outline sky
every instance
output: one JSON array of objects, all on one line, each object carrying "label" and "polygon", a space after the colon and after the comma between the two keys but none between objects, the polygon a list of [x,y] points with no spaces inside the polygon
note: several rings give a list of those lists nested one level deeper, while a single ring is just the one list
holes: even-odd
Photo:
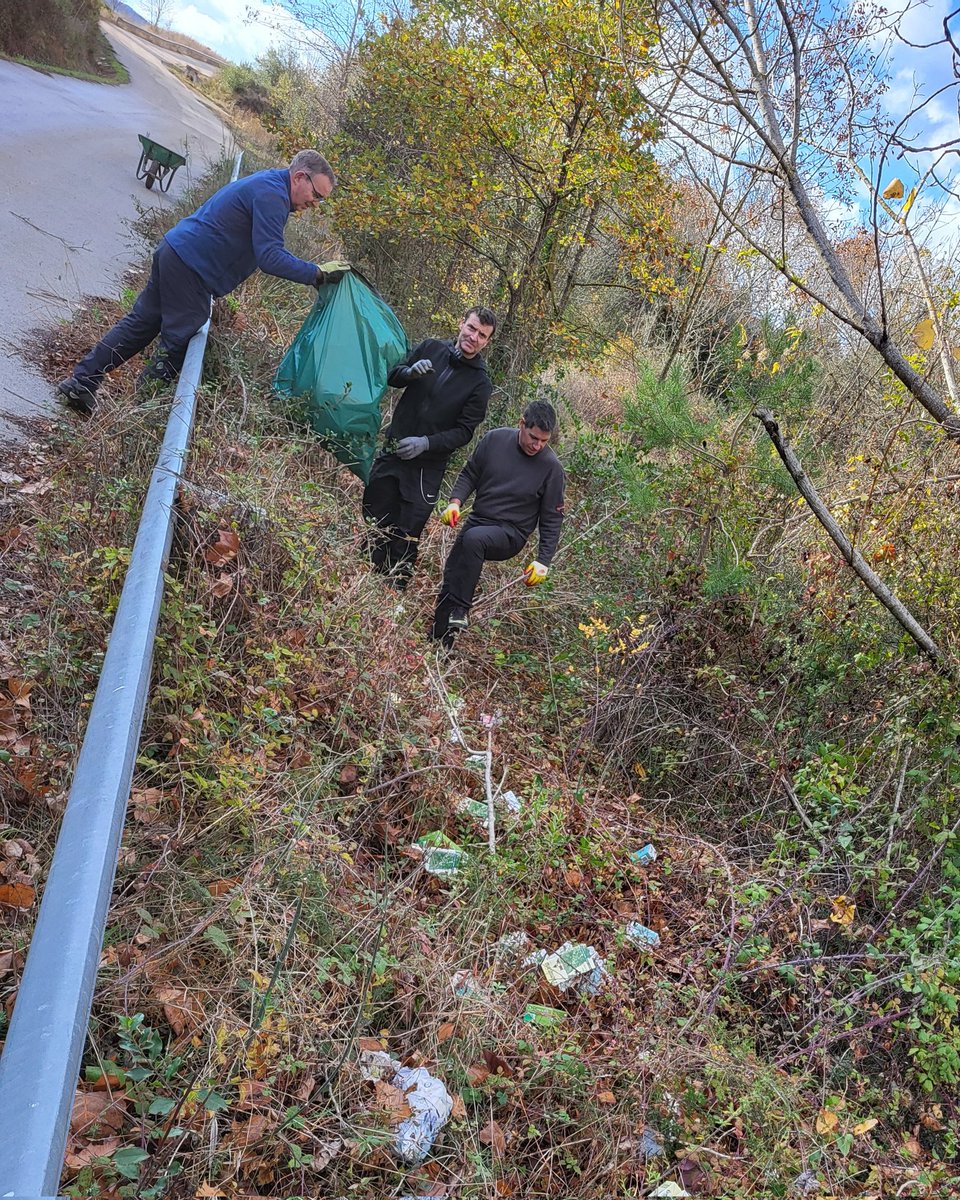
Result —
[{"label": "sky", "polygon": [[[943,21],[954,5],[946,0],[926,0],[925,4],[913,4],[896,22],[896,35],[889,44],[889,88],[884,98],[885,107],[894,116],[904,116],[916,103],[917,94],[929,96],[953,79],[951,50],[943,42]],[[956,138],[958,130],[957,92],[951,91],[930,102],[923,116],[923,129],[931,142],[940,142]],[[955,18],[951,23],[955,35],[960,41],[960,21]]]},{"label": "sky", "polygon": [[[903,118],[924,98],[933,96],[938,89],[954,80],[951,49],[943,41],[943,21],[956,7],[952,0],[928,0],[906,6],[887,0],[886,8],[895,18],[897,36],[890,41],[887,53],[889,87],[882,101],[890,116],[896,120]],[[957,91],[954,87],[928,103],[912,122],[910,139],[914,144],[931,146],[956,141],[960,136]],[[933,244],[955,243],[960,204],[956,196],[947,196],[932,182],[926,185],[916,202],[914,219]],[[935,158],[942,158],[937,173],[956,191],[960,183],[960,159],[955,152],[942,157],[942,151],[890,156],[884,165],[880,186],[886,186],[895,176],[901,179],[908,194],[918,177],[918,171],[927,168]],[[960,21],[955,17],[950,23],[953,35],[960,43]],[[925,231],[923,217],[928,214],[930,225]]]},{"label": "sky", "polygon": [[[283,46],[293,41],[300,48],[323,41],[321,36],[294,17],[284,3],[271,0],[164,0],[163,23],[200,41],[234,62],[252,62],[272,45]],[[953,77],[950,47],[942,45],[914,48],[943,41],[942,23],[956,0],[874,0],[875,7],[886,13],[900,36],[893,35],[884,47],[877,39],[873,48],[883,56],[890,84],[882,103],[893,118],[898,119],[916,105],[918,93],[927,96]],[[913,127],[920,140],[931,144],[959,137],[956,91],[929,103]],[[869,191],[861,187],[860,194],[842,201],[825,195],[821,204],[825,214],[839,225],[860,225],[869,211]],[[902,177],[907,193],[917,178],[915,168],[930,162],[929,154],[906,159],[891,157],[884,166],[881,188],[895,176]],[[960,201],[951,198],[936,224],[942,229],[955,228],[960,212]],[[944,166],[944,174],[955,179],[960,178],[955,155]],[[937,189],[932,186],[922,200],[932,200]],[[960,41],[960,18],[954,18],[955,33]],[[135,1],[135,7],[148,8],[150,0]],[[921,219],[923,203],[918,202],[915,217]]]},{"label": "sky", "polygon": [[[192,37],[234,62],[252,62],[273,45],[282,46],[292,37],[297,43],[315,36],[282,5],[263,0],[169,0],[164,9],[162,23],[175,31]],[[127,0],[142,13],[149,7],[148,0]]]}]

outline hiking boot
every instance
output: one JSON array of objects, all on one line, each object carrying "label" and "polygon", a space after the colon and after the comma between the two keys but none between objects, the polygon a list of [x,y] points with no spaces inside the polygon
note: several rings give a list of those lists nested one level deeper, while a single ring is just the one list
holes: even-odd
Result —
[{"label": "hiking boot", "polygon": [[448,628],[454,632],[460,632],[464,630],[468,627],[468,610],[461,606],[456,606],[451,609],[448,619]]},{"label": "hiking boot", "polygon": [[71,377],[60,382],[56,389],[57,393],[64,401],[67,407],[86,416],[92,415],[96,408],[95,391],[74,378]]}]

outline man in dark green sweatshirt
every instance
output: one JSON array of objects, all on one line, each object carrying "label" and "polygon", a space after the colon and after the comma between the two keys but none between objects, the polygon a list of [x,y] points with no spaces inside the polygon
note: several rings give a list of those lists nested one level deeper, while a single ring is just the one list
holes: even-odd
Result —
[{"label": "man in dark green sweatshirt", "polygon": [[448,557],[429,637],[450,648],[456,633],[465,628],[484,562],[508,560],[519,554],[535,528],[540,527],[537,557],[524,571],[526,586],[536,586],[545,579],[558,544],[563,519],[565,476],[559,460],[548,444],[558,423],[554,408],[543,400],[529,404],[517,428],[501,428],[490,431],[481,439],[452,489],[451,499],[440,520],[451,527],[458,526],[462,502],[475,492],[472,509]]}]

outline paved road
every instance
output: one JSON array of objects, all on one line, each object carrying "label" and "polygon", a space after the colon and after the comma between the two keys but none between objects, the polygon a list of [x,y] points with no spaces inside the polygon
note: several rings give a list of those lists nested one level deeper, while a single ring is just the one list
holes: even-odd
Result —
[{"label": "paved road", "polygon": [[[207,165],[233,150],[233,140],[218,116],[162,66],[163,51],[107,23],[102,27],[131,76],[130,85],[108,86],[40,72],[0,60],[0,246],[4,247],[0,280],[0,437],[17,436],[17,427],[2,418],[4,414],[27,415],[55,411],[50,387],[17,352],[29,331],[67,316],[84,296],[118,294],[121,273],[149,251],[129,226],[137,216],[137,205],[168,206]],[[189,164],[177,172],[168,195],[148,190],[134,176],[139,154],[138,132],[187,156]]]}]

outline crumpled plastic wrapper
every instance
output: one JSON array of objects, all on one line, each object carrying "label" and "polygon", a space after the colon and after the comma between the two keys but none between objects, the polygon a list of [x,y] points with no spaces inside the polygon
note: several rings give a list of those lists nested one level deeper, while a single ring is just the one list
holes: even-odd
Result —
[{"label": "crumpled plastic wrapper", "polygon": [[403,1091],[413,1114],[398,1125],[395,1131],[395,1152],[405,1163],[418,1164],[425,1160],[440,1132],[450,1118],[453,1108],[453,1099],[443,1083],[423,1067],[413,1068],[406,1067],[399,1070],[391,1082],[393,1086]]}]

